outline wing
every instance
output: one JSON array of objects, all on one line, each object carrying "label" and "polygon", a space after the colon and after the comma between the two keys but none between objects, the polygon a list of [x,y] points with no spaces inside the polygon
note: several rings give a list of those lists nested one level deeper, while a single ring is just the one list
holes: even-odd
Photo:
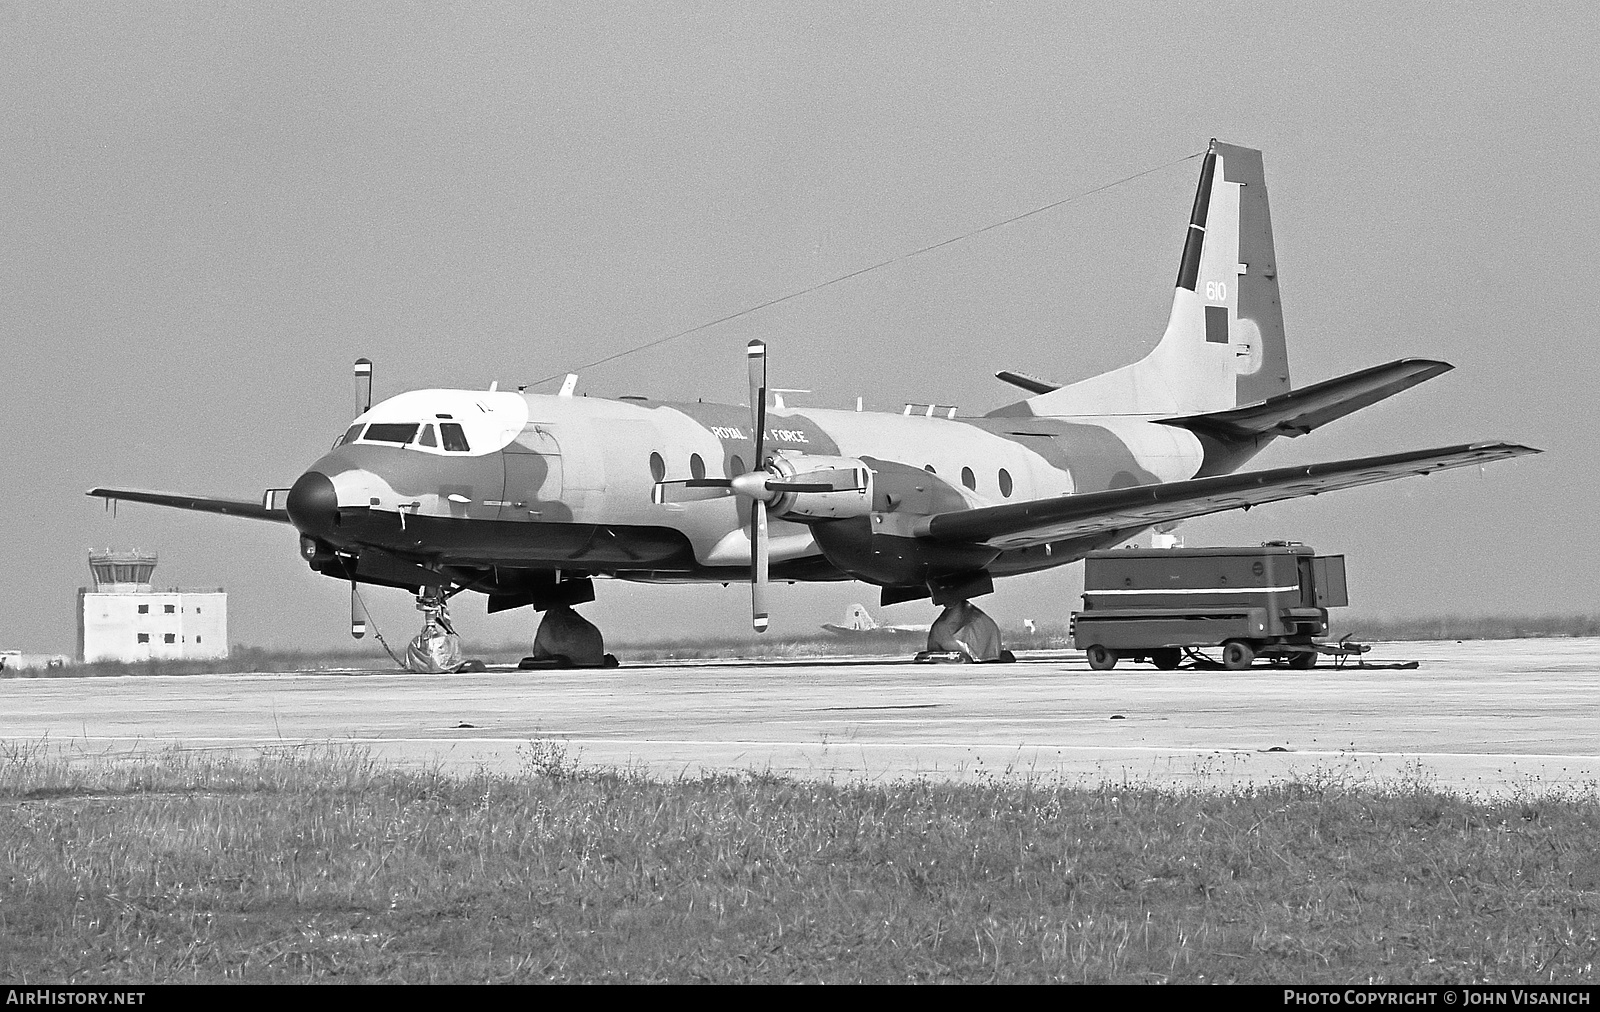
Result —
[{"label": "wing", "polygon": [[123,501],[147,503],[183,509],[285,523],[290,522],[287,512],[280,508],[271,508],[274,504],[258,500],[254,501],[200,497],[131,489],[94,488],[87,492],[87,496],[102,498],[110,502]]},{"label": "wing", "polygon": [[1069,538],[1129,529],[1346,488],[1541,452],[1530,447],[1505,443],[1479,443],[1333,462],[1289,467],[1059,497],[934,515],[919,520],[912,528],[914,535],[944,542],[978,543],[1005,549],[1021,548]]}]

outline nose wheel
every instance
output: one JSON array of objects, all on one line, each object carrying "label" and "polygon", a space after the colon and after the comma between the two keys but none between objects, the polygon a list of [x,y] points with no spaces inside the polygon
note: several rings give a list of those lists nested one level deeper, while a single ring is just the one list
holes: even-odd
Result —
[{"label": "nose wheel", "polygon": [[459,671],[464,664],[459,639],[449,618],[446,597],[442,589],[431,588],[416,597],[416,609],[423,614],[423,629],[408,645],[404,663],[408,670],[421,673],[442,673]]}]

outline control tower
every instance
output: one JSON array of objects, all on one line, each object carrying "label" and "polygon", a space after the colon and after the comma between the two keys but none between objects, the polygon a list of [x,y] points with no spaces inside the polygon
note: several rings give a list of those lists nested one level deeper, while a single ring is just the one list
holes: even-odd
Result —
[{"label": "control tower", "polygon": [[78,626],[78,659],[84,662],[107,661],[131,662],[158,659],[219,659],[228,656],[227,621],[227,596],[223,589],[154,588],[150,580],[159,558],[153,551],[90,551],[89,564],[95,587],[79,589]]}]

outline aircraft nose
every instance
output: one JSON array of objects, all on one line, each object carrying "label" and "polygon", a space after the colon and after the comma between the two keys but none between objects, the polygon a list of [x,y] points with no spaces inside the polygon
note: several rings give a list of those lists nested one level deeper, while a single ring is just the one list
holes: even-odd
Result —
[{"label": "aircraft nose", "polygon": [[324,533],[332,528],[338,509],[337,493],[331,480],[319,471],[309,470],[299,477],[289,491],[285,506],[293,525],[303,533],[310,534]]}]

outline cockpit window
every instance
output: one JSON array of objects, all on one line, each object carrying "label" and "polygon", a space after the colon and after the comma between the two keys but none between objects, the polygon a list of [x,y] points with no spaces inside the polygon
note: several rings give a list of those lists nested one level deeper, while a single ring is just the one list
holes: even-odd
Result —
[{"label": "cockpit window", "polygon": [[426,447],[433,447],[437,445],[434,435],[434,427],[430,424],[425,424],[422,428],[422,433],[418,441],[419,445]]},{"label": "cockpit window", "polygon": [[367,427],[364,437],[365,441],[402,444],[409,443],[416,434],[419,426],[415,423],[373,423]]},{"label": "cockpit window", "polygon": [[469,452],[470,448],[462,426],[453,422],[441,422],[439,428],[444,450],[451,452]]},{"label": "cockpit window", "polygon": [[342,445],[353,442],[357,439],[364,424],[357,424],[351,426],[346,432],[335,440],[332,448],[337,448]]}]

